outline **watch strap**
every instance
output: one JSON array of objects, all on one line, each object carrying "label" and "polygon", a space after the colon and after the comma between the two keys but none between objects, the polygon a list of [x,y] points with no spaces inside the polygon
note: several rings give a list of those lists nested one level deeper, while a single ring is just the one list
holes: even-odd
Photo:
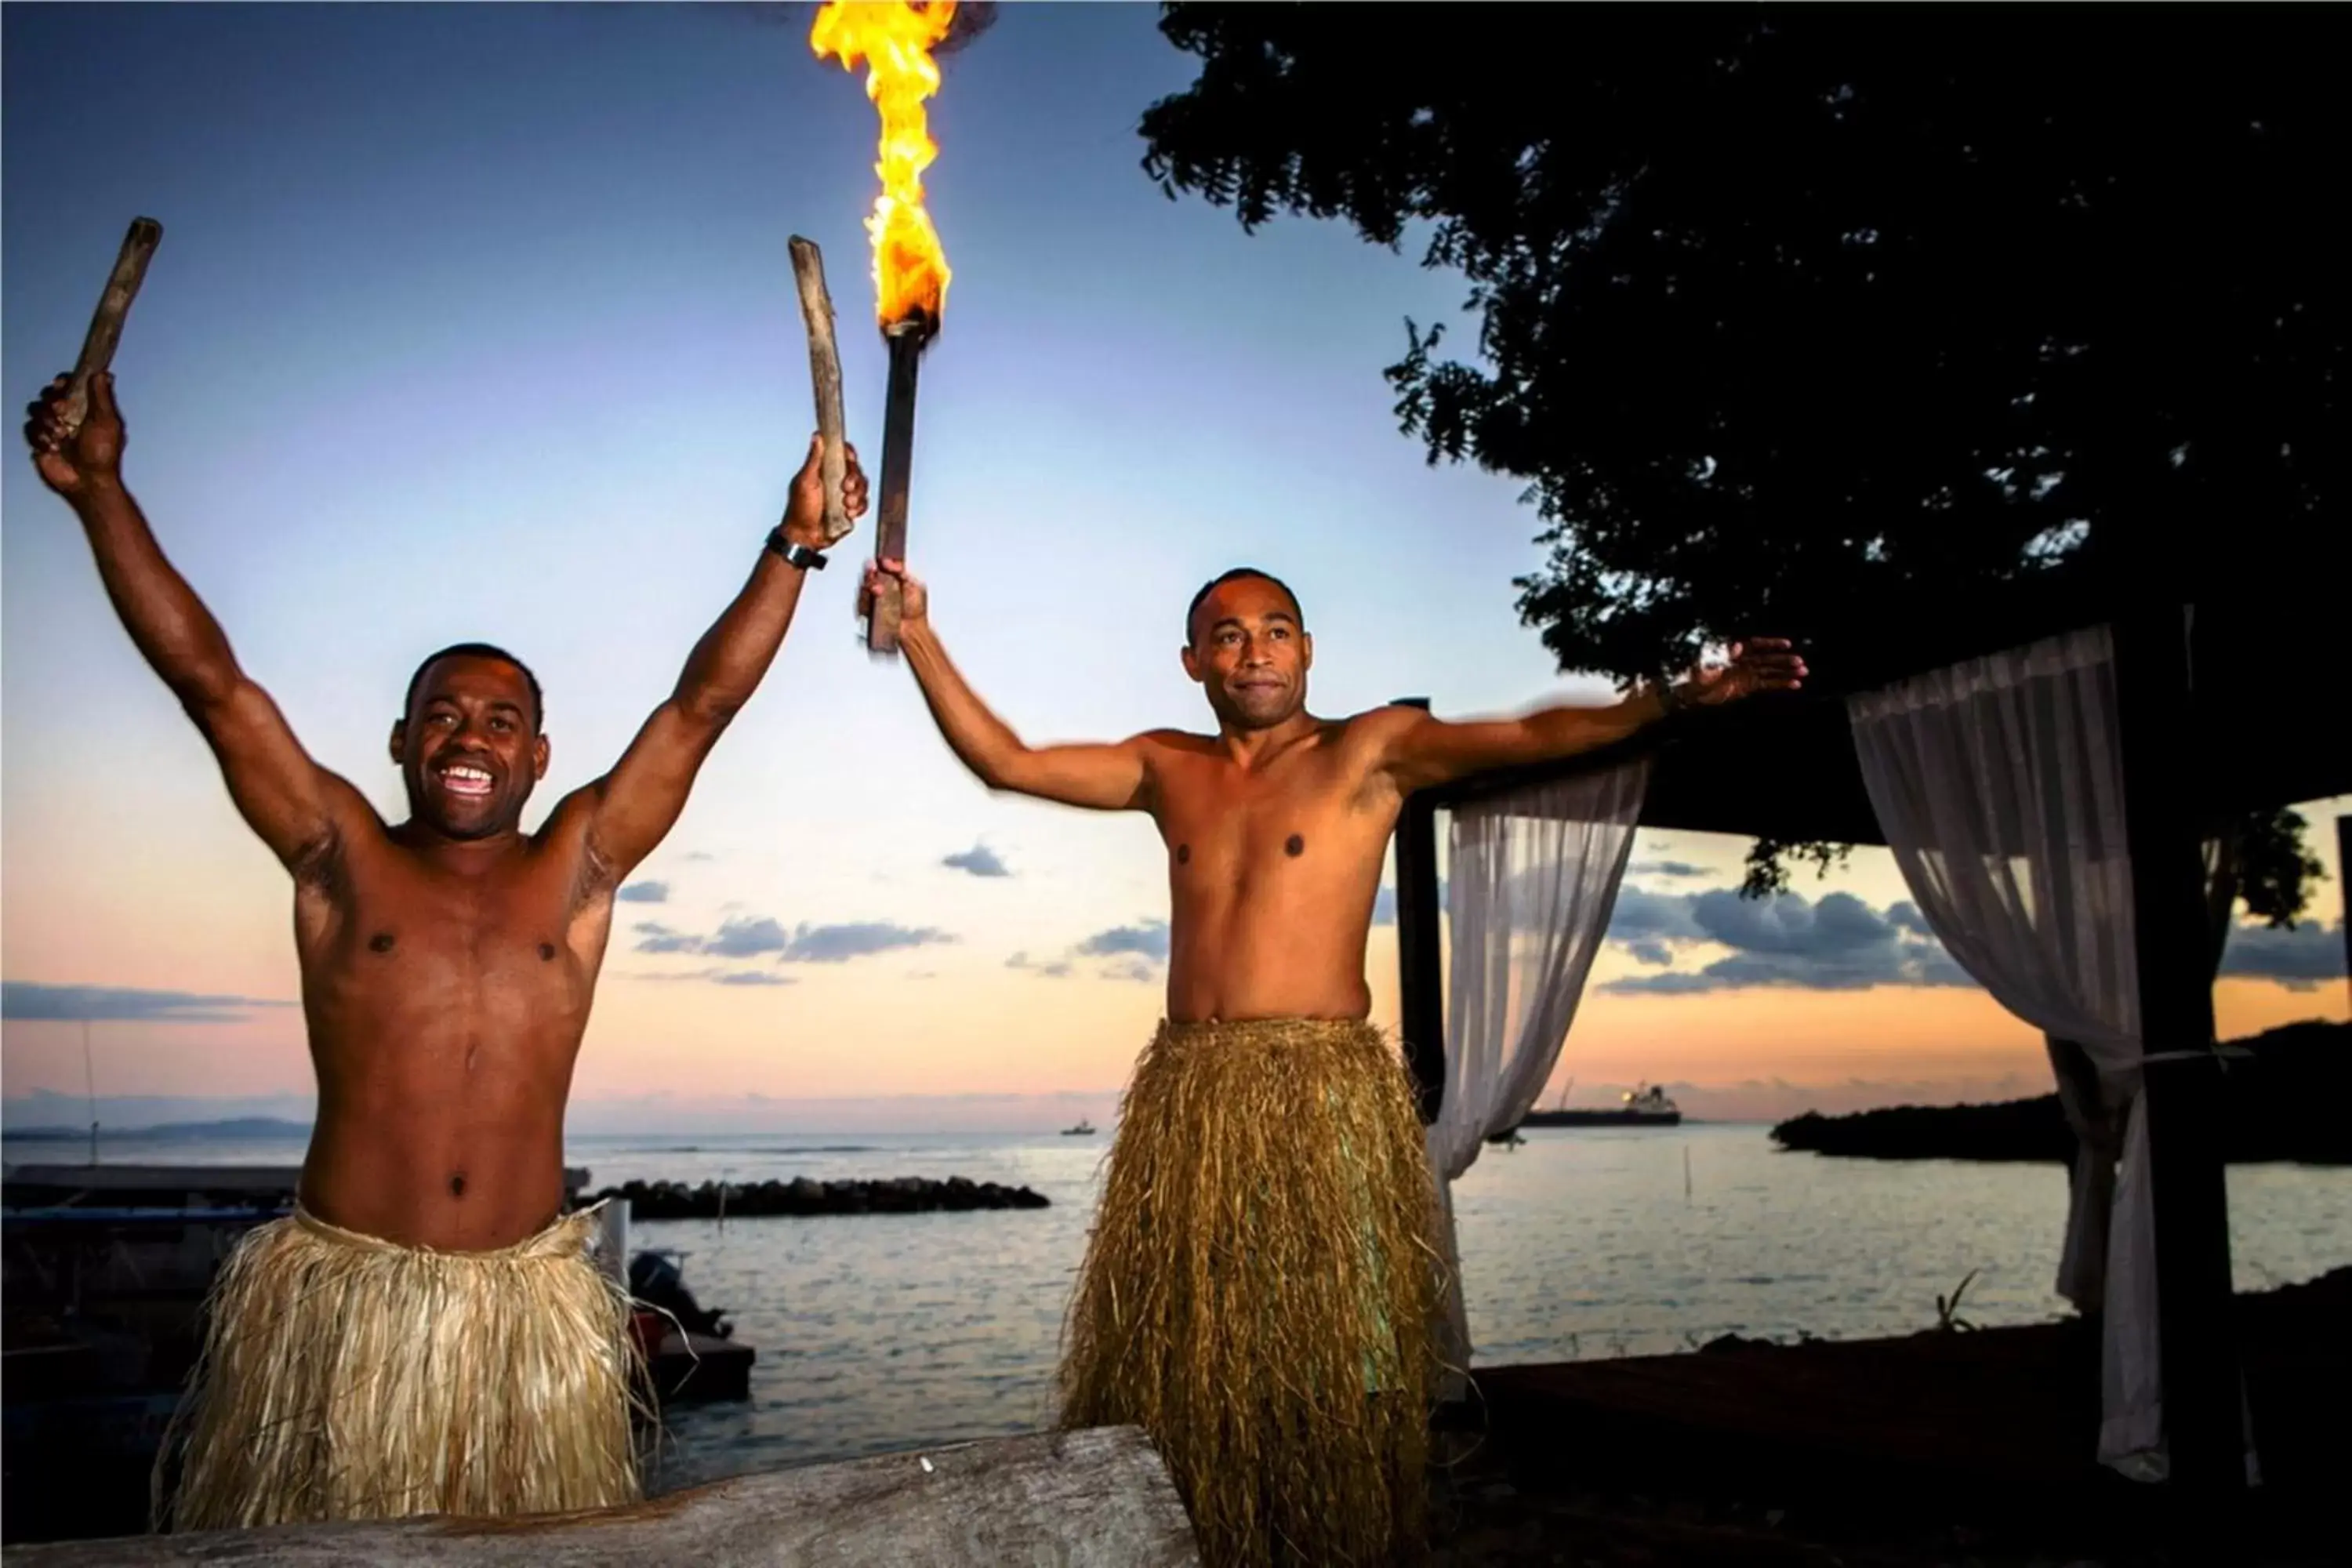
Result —
[{"label": "watch strap", "polygon": [[827,564],[827,559],[824,553],[787,539],[780,527],[772,531],[766,541],[766,548],[790,565],[805,570],[824,570]]}]

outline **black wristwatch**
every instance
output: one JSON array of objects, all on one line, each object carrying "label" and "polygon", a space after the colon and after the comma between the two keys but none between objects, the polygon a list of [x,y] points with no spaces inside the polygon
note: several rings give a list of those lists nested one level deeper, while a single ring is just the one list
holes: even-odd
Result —
[{"label": "black wristwatch", "polygon": [[772,531],[766,541],[766,547],[789,564],[805,570],[824,570],[828,560],[822,552],[786,539],[780,525]]}]

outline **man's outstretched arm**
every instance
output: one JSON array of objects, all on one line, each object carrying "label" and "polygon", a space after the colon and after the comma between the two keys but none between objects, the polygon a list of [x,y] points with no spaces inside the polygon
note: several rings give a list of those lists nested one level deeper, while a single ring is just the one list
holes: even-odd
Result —
[{"label": "man's outstretched arm", "polygon": [[866,592],[878,593],[887,578],[898,582],[901,598],[900,647],[943,737],[961,761],[986,785],[1092,810],[1143,809],[1148,774],[1141,737],[1109,744],[1065,744],[1031,748],[974,694],[948,657],[928,616],[928,592],[895,561],[868,564]]},{"label": "man's outstretched arm", "polygon": [[[653,712],[612,772],[559,806],[558,817],[583,807],[589,813],[588,843],[593,862],[606,879],[615,881],[648,856],[677,822],[702,763],[727,726],[753,695],[774,658],[793,620],[807,572],[764,545],[745,585],[692,651],[672,695]],[[811,551],[824,547],[821,438],[814,438],[808,456],[793,482],[785,517],[779,531],[787,542]],[[852,447],[848,447],[845,498],[850,517],[861,516],[866,509],[866,481]]]},{"label": "man's outstretched arm", "polygon": [[26,432],[42,481],[70,504],[83,524],[109,597],[141,653],[179,700],[213,749],[239,814],[288,867],[299,869],[316,861],[331,844],[338,823],[372,809],[349,784],[320,768],[307,755],[268,694],[243,672],[218,622],[162,552],[140,508],[121,480],[121,461],[126,438],[110,374],[99,374],[89,382],[87,416],[76,432],[64,431],[59,412],[68,378],[58,376],[30,407]]},{"label": "man's outstretched arm", "polygon": [[1651,686],[1615,704],[1597,707],[1557,706],[1513,720],[1448,723],[1424,713],[1400,710],[1384,714],[1383,764],[1402,792],[1409,793],[1488,770],[1556,760],[1623,741],[1664,717],[1671,707],[1718,705],[1766,691],[1797,689],[1807,672],[1801,658],[1783,639],[1759,639],[1732,647],[1729,665],[1700,668],[1675,687],[1672,697]]}]

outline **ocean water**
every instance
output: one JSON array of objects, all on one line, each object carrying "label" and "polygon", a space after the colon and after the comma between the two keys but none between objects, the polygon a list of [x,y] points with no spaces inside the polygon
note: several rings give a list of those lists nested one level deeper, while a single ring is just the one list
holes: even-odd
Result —
[{"label": "ocean water", "polygon": [[[1777,1151],[1761,1124],[1687,1124],[1677,1129],[1531,1130],[1517,1150],[1488,1149],[1454,1189],[1465,1288],[1478,1365],[1679,1351],[1727,1332],[1784,1339],[1898,1334],[1933,1326],[1937,1301],[1973,1271],[1958,1313],[1981,1326],[2041,1321],[2066,1310],[2052,1289],[2064,1215],[2065,1175],[2056,1165],[1832,1160]],[[567,1152],[597,1186],[625,1182],[962,1176],[1035,1188],[1052,1201],[1045,1210],[822,1218],[637,1223],[632,1247],[675,1251],[698,1300],[728,1310],[740,1340],[758,1349],[749,1401],[674,1407],[655,1485],[664,1489],[764,1468],[1034,1430],[1048,1423],[1061,1319],[1082,1254],[1108,1132],[1091,1136],[578,1137]],[[2352,1262],[2352,1170],[2265,1164],[2230,1170],[2233,1269],[2242,1290],[2298,1281]],[[299,1144],[152,1145],[110,1141],[107,1160],[291,1163]],[[70,1157],[12,1144],[11,1160]]]}]

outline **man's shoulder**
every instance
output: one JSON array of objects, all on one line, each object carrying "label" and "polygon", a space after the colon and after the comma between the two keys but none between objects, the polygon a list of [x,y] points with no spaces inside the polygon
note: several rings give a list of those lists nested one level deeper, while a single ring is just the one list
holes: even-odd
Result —
[{"label": "man's shoulder", "polygon": [[1361,711],[1332,722],[1335,729],[1347,738],[1376,741],[1393,738],[1429,720],[1431,716],[1426,710],[1408,705],[1389,704]]}]

